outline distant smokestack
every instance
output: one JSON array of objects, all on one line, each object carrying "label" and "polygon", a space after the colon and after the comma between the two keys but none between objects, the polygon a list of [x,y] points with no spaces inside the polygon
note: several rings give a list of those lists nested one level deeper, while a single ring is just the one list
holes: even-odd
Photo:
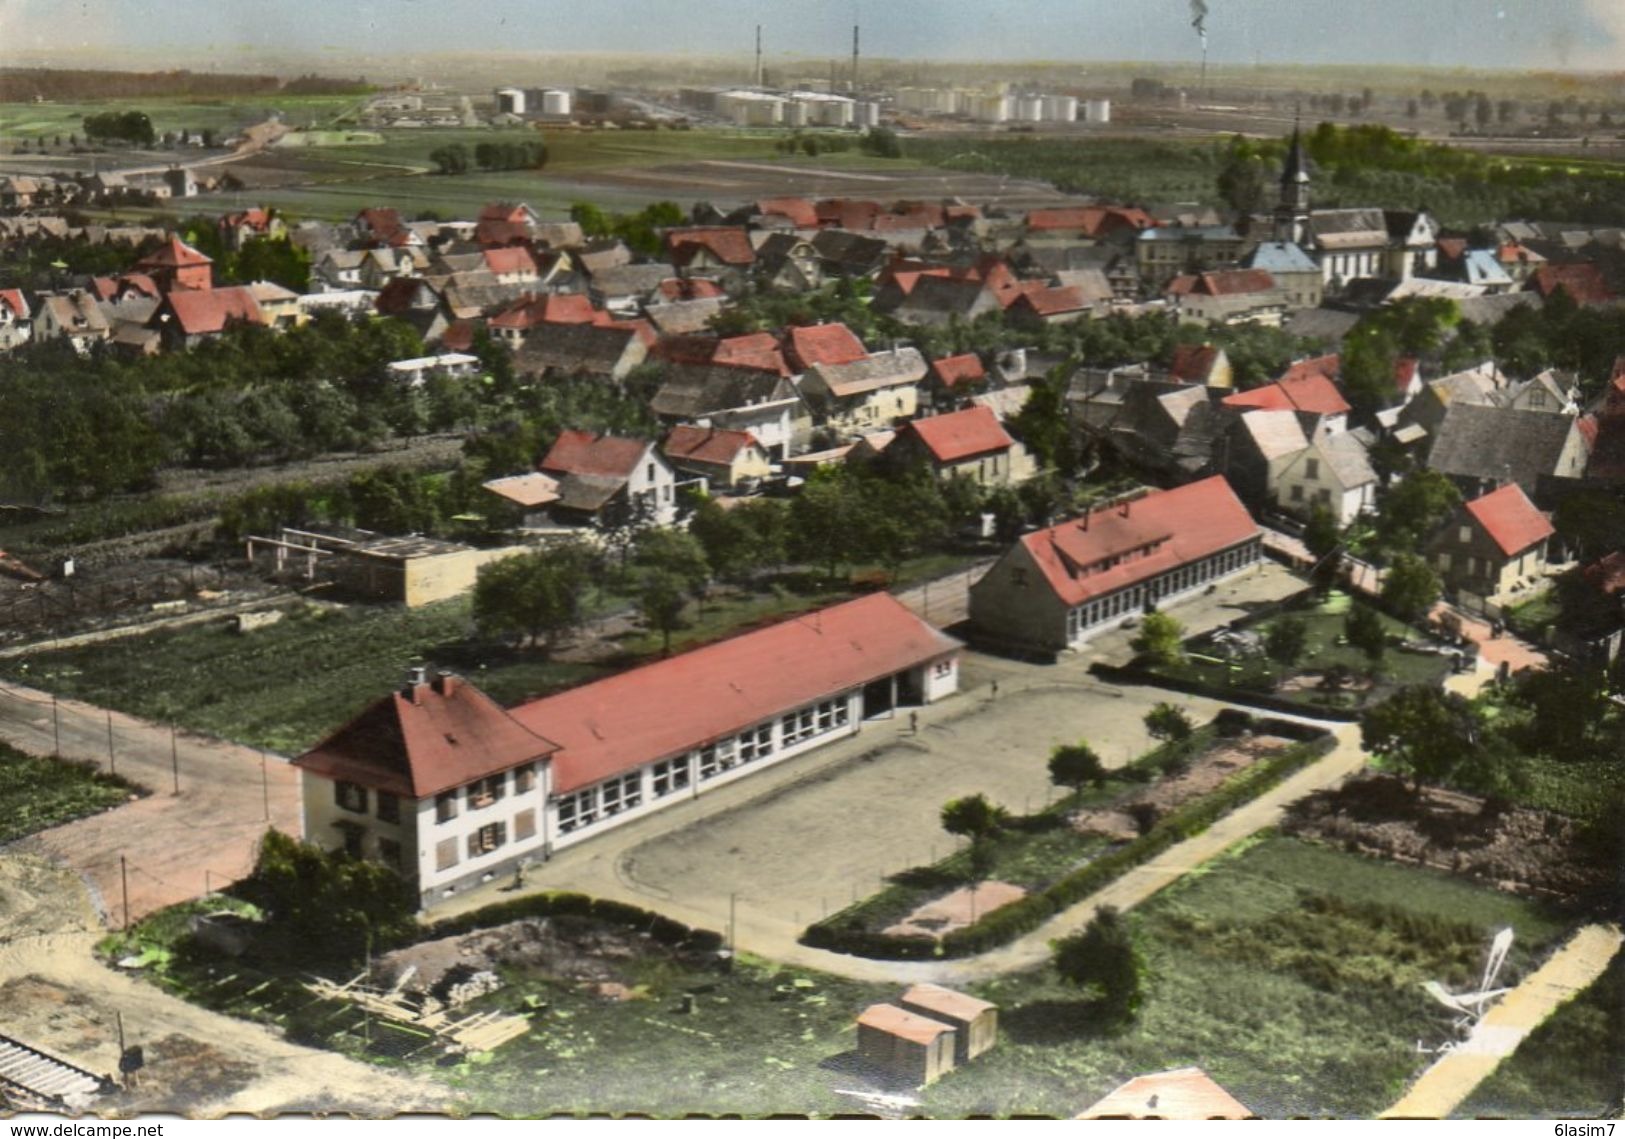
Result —
[{"label": "distant smokestack", "polygon": [[855,24],[853,30],[853,44],[851,78],[851,90],[854,94],[858,89],[860,50],[860,26]]},{"label": "distant smokestack", "polygon": [[762,27],[758,23],[755,30],[755,62],[754,83],[759,90],[763,85],[762,42]]}]

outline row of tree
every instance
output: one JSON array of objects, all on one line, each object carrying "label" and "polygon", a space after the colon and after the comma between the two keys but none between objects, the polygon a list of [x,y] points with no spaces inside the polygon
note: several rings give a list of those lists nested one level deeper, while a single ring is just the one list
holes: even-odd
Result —
[{"label": "row of tree", "polygon": [[495,142],[487,141],[478,143],[471,149],[463,143],[452,143],[430,151],[428,157],[441,175],[456,175],[468,173],[473,169],[485,171],[534,170],[544,168],[550,155],[546,144],[540,140],[504,140]]}]

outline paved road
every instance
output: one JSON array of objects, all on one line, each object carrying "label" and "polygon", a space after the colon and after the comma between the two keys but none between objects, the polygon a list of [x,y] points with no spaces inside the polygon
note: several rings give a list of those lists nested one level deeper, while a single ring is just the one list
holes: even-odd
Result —
[{"label": "paved road", "polygon": [[1499,1002],[1474,1027],[1467,1040],[1432,1064],[1397,1103],[1383,1113],[1382,1118],[1414,1118],[1443,1119],[1449,1117],[1525,1038],[1561,1005],[1595,983],[1623,944],[1619,927],[1592,925],[1582,928],[1552,957]]},{"label": "paved road", "polygon": [[[165,727],[74,701],[54,701],[47,693],[10,685],[0,687],[0,739],[34,755],[52,756],[59,738],[62,757],[91,761],[148,789],[151,793],[138,801],[43,832],[24,841],[26,847],[59,861],[84,875],[106,923],[113,929],[124,923],[126,885],[130,920],[236,880],[252,869],[255,845],[269,826],[297,835],[301,827],[297,773],[285,760],[239,745],[171,731]],[[113,760],[109,762],[110,728]]]}]

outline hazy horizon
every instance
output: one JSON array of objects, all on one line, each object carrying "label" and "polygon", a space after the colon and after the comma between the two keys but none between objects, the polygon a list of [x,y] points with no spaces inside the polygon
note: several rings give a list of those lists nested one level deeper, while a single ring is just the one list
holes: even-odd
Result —
[{"label": "hazy horizon", "polygon": [[786,0],[715,0],[704,8],[679,7],[668,0],[609,0],[592,8],[546,0],[362,0],[341,8],[325,0],[165,0],[159,12],[127,0],[0,0],[0,65],[268,70],[396,67],[405,74],[433,59],[490,52],[498,54],[741,57],[749,53],[755,24],[763,24],[767,60],[849,57],[853,22],[862,23],[864,54],[893,61],[1197,63],[1203,44],[1192,22],[1196,7],[1205,7],[1209,63],[1215,66],[1288,65],[1407,66],[1483,70],[1556,69],[1625,70],[1625,1],[1609,0],[1369,0],[1358,6],[1323,0],[1146,0],[1131,7],[1112,0],[1082,0],[1063,6],[1026,0],[899,0],[807,5]]}]

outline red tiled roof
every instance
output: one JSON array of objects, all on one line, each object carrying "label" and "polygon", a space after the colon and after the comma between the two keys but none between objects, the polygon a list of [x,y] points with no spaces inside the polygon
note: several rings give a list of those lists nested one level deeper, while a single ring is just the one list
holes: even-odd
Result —
[{"label": "red tiled roof", "polygon": [[1143,210],[1133,207],[1098,206],[1035,209],[1028,212],[1026,227],[1030,231],[1078,230],[1085,236],[1095,237],[1116,230],[1127,228],[1142,230],[1155,227],[1155,220]]},{"label": "red tiled roof", "polygon": [[1553,535],[1555,531],[1548,518],[1535,507],[1519,485],[1510,483],[1497,490],[1466,503],[1465,510],[1496,543],[1505,556],[1513,557]]},{"label": "red tiled roof", "polygon": [[985,380],[987,376],[985,368],[979,356],[972,352],[936,360],[930,366],[939,382],[950,389],[961,384],[973,384]]},{"label": "red tiled roof", "polygon": [[647,347],[651,347],[658,341],[659,337],[652,324],[645,318],[615,319],[609,312],[597,312],[592,323],[598,327],[615,329],[632,333]]},{"label": "red tiled roof", "polygon": [[1209,378],[1221,351],[1213,344],[1179,344],[1175,348],[1168,372],[1173,378],[1192,383],[1201,383]]},{"label": "red tiled roof", "polygon": [[1041,317],[1085,310],[1089,306],[1081,290],[1074,286],[1045,286],[1040,283],[1028,282],[1029,286],[1037,284],[1037,287],[1024,287],[1011,303],[1009,307],[1013,308],[1018,306],[1029,308]]},{"label": "red tiled roof", "polygon": [[797,228],[816,228],[819,223],[818,213],[813,204],[804,198],[785,197],[759,200],[755,204],[756,213],[760,215],[785,217]]},{"label": "red tiled roof", "polygon": [[404,230],[404,225],[397,210],[389,207],[370,207],[360,211],[356,218],[356,223],[377,238],[387,240],[391,239]]},{"label": "red tiled roof", "polygon": [[1396,387],[1402,393],[1408,389],[1416,379],[1419,365],[1418,359],[1414,357],[1398,357],[1395,363],[1394,376]]},{"label": "red tiled roof", "polygon": [[777,340],[770,332],[759,332],[726,338],[717,341],[708,362],[776,372],[787,377],[792,374]]},{"label": "red tiled roof", "polygon": [[1625,591],[1625,551],[1616,551],[1584,567],[1581,574],[1589,584],[1603,594],[1611,596]]},{"label": "red tiled roof", "polygon": [[484,219],[477,222],[473,234],[473,242],[485,249],[511,246],[521,244],[530,239],[530,230],[525,224],[504,219]]},{"label": "red tiled roof", "polygon": [[1547,299],[1560,287],[1578,304],[1604,303],[1615,299],[1599,267],[1590,261],[1560,264],[1548,264],[1535,271],[1530,280],[1531,287]]},{"label": "red tiled roof", "polygon": [[919,618],[888,593],[878,593],[797,617],[516,707],[511,714],[521,724],[562,746],[552,762],[553,790],[562,795],[657,759],[681,754],[771,717],[955,653],[961,645]]},{"label": "red tiled roof", "polygon": [[523,246],[509,246],[496,248],[487,248],[482,252],[487,268],[495,274],[526,273],[534,275],[538,273],[538,266],[530,251]]},{"label": "red tiled roof", "polygon": [[1436,246],[1440,255],[1452,261],[1460,260],[1468,248],[1468,241],[1464,238],[1439,237],[1436,242]]},{"label": "red tiled roof", "polygon": [[759,443],[750,432],[681,425],[673,428],[662,445],[663,452],[669,457],[725,466],[733,463],[742,451]]},{"label": "red tiled roof", "polygon": [[1168,286],[1168,292],[1175,296],[1196,294],[1214,296],[1230,296],[1272,291],[1277,283],[1268,271],[1261,269],[1231,269],[1210,271],[1192,275],[1183,275],[1175,278]]},{"label": "red tiled roof", "polygon": [[221,228],[236,228],[244,226],[260,232],[268,230],[271,220],[271,215],[266,209],[255,207],[246,210],[231,212],[221,216],[220,223]]},{"label": "red tiled roof", "polygon": [[341,780],[407,797],[423,799],[530,761],[546,758],[558,746],[524,726],[488,696],[458,677],[441,677],[431,682],[389,694],[294,761],[295,765],[333,780]]},{"label": "red tiled roof", "polygon": [[1212,477],[1174,489],[1147,494],[1122,508],[1109,506],[1077,519],[1022,537],[1021,542],[1038,565],[1053,591],[1069,607],[1209,556],[1259,536],[1259,528],[1223,476]]},{"label": "red tiled roof", "polygon": [[513,223],[523,226],[527,223],[527,214],[522,204],[502,202],[484,204],[477,216],[479,222],[492,221]]},{"label": "red tiled roof", "polygon": [[5,305],[18,319],[27,319],[30,315],[30,309],[20,289],[0,289],[0,305]]},{"label": "red tiled roof", "polygon": [[1328,354],[1293,362],[1278,380],[1282,382],[1293,382],[1309,376],[1321,376],[1335,381],[1340,374],[1341,363],[1339,354]]},{"label": "red tiled roof", "polygon": [[983,406],[976,406],[956,412],[910,421],[899,430],[900,435],[916,436],[938,463],[955,463],[978,456],[1008,450],[1014,442],[991,409]]},{"label": "red tiled roof", "polygon": [[1504,264],[1513,263],[1544,263],[1547,259],[1542,255],[1517,242],[1512,242],[1502,245],[1497,252],[1497,259]]},{"label": "red tiled roof", "polygon": [[836,365],[849,363],[865,358],[869,353],[860,339],[842,322],[812,326],[792,327],[788,329],[787,359],[797,370],[802,372],[816,364]]},{"label": "red tiled roof", "polygon": [[744,228],[735,226],[703,226],[667,230],[666,241],[674,264],[688,265],[699,250],[706,250],[726,266],[747,266],[755,262],[755,251]]},{"label": "red tiled roof", "polygon": [[538,295],[526,294],[490,318],[489,325],[495,328],[529,329],[542,324],[573,324],[594,323],[600,315],[592,306],[590,298],[584,294],[552,294]]},{"label": "red tiled roof", "polygon": [[898,1000],[902,1005],[924,1010],[928,1013],[955,1022],[970,1024],[986,1012],[996,1010],[995,1004],[934,983],[918,983],[907,989]]},{"label": "red tiled roof", "polygon": [[91,278],[88,290],[98,301],[109,301],[117,294],[117,283],[112,277],[104,276],[95,276]]},{"label": "red tiled roof", "polygon": [[1600,421],[1595,414],[1587,413],[1577,420],[1576,427],[1584,439],[1589,449],[1594,450],[1600,431]]},{"label": "red tiled roof", "polygon": [[868,1007],[858,1018],[857,1025],[921,1045],[930,1045],[944,1034],[955,1032],[954,1027],[939,1020],[909,1012],[902,1008],[888,1003],[878,1003]]},{"label": "red tiled roof", "polygon": [[137,262],[135,268],[142,269],[156,268],[161,269],[203,265],[212,265],[212,260],[181,240],[178,236],[171,234],[161,246]]},{"label": "red tiled roof", "polygon": [[251,291],[245,287],[234,286],[205,290],[180,290],[170,293],[166,302],[183,332],[188,335],[202,335],[220,332],[233,320],[263,325],[264,319],[258,304]]},{"label": "red tiled roof", "polygon": [[646,440],[595,434],[587,431],[567,430],[563,431],[538,466],[543,472],[595,476],[629,478],[650,446]]},{"label": "red tiled roof", "polygon": [[665,299],[675,301],[714,298],[726,296],[726,291],[716,282],[703,278],[683,278],[673,277],[662,280],[658,287],[659,294]]},{"label": "red tiled roof", "polygon": [[824,199],[815,203],[815,212],[820,225],[854,231],[865,231],[872,227],[873,219],[885,210],[878,201],[849,199]]},{"label": "red tiled roof", "polygon": [[1233,408],[1253,408],[1269,410],[1291,410],[1323,415],[1346,414],[1352,409],[1333,381],[1321,373],[1315,372],[1295,376],[1291,374],[1279,381],[1225,397],[1222,401],[1223,405]]},{"label": "red tiled roof", "polygon": [[445,350],[466,352],[473,348],[476,334],[480,326],[480,322],[470,319],[459,319],[450,324],[440,338],[440,345]]}]

